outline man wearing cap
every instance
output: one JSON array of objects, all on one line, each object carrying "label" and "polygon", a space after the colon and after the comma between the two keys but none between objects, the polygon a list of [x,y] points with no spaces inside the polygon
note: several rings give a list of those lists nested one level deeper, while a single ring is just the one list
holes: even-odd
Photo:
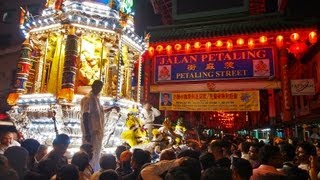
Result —
[{"label": "man wearing cap", "polygon": [[61,134],[57,135],[53,142],[53,150],[50,152],[44,157],[42,159],[39,163],[37,168],[39,173],[44,175],[49,179],[54,175],[55,175],[60,168],[68,164],[67,158],[64,155],[70,143],[70,139],[68,135],[64,134]]}]

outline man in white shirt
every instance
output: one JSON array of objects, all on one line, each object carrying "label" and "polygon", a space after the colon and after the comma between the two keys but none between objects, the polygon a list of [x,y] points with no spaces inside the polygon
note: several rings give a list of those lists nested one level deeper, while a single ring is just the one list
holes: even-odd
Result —
[{"label": "man in white shirt", "polygon": [[153,125],[156,116],[157,117],[161,115],[159,114],[161,114],[159,110],[153,107],[152,107],[150,103],[146,103],[143,108],[142,111],[142,121],[145,128],[147,128],[148,136],[149,140],[151,141],[153,137],[152,133]]},{"label": "man in white shirt", "polygon": [[1,137],[0,152],[0,154],[4,154],[4,152],[8,147],[15,146],[20,146],[20,144],[16,141],[13,139],[13,133],[8,131],[9,132],[5,132]]}]

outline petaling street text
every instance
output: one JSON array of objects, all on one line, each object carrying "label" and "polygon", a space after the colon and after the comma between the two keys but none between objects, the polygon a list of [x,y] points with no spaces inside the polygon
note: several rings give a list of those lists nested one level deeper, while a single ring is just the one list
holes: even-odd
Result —
[{"label": "petaling street text", "polygon": [[217,77],[215,78],[232,77],[244,77],[248,74],[248,70],[227,70],[225,71],[219,71],[201,72],[194,72],[180,73],[176,73],[176,79],[199,79],[210,78]]},{"label": "petaling street text", "polygon": [[225,52],[216,52],[197,54],[176,55],[166,56],[162,56],[156,57],[157,63],[157,64],[162,65],[184,64],[192,63],[211,62],[217,61],[238,60],[259,59],[263,59],[267,58],[267,51],[264,49],[252,49],[254,50],[249,50]]}]

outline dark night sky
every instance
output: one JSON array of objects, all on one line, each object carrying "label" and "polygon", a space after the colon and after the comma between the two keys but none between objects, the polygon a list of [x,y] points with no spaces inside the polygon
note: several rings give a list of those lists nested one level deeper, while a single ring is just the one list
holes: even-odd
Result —
[{"label": "dark night sky", "polygon": [[134,0],[135,2],[135,29],[138,34],[142,36],[143,36],[144,32],[146,32],[146,28],[149,26],[161,25],[161,19],[159,15],[155,15],[153,9],[152,4],[151,6],[150,0]]}]

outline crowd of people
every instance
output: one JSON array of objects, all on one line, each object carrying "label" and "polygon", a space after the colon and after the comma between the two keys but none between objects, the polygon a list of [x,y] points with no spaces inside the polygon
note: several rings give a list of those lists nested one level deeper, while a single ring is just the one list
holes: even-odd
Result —
[{"label": "crowd of people", "polygon": [[177,146],[168,147],[160,152],[141,149],[136,148],[132,148],[126,144],[117,147],[114,154],[102,154],[99,160],[100,169],[96,171],[92,168],[95,165],[90,163],[92,159],[94,150],[92,145],[88,144],[83,144],[75,154],[68,158],[68,148],[70,141],[69,135],[63,134],[58,134],[52,143],[53,148],[49,153],[47,146],[40,144],[36,139],[27,139],[20,142],[14,141],[12,132],[6,132],[1,136],[0,155],[0,179],[7,180],[44,180],[48,179],[65,180],[158,180],[162,179],[169,180],[209,180],[213,179],[238,180],[291,179],[309,179],[313,180],[319,178],[320,160],[320,145],[308,142],[300,142],[288,141],[279,138],[269,142],[265,143],[249,137],[227,137],[210,139],[210,141],[201,144],[193,143]]}]

